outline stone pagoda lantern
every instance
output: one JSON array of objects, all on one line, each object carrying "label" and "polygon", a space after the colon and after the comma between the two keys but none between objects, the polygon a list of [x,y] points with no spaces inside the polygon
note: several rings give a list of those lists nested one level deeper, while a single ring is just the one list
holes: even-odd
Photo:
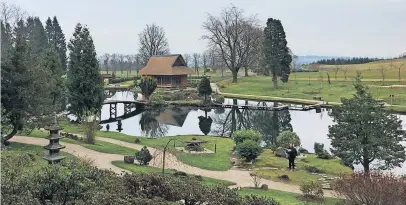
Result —
[{"label": "stone pagoda lantern", "polygon": [[45,127],[46,130],[49,130],[50,134],[50,136],[46,138],[50,141],[48,145],[44,146],[44,149],[48,150],[49,152],[50,153],[42,157],[49,162],[49,164],[57,163],[61,161],[61,160],[65,158],[65,156],[60,155],[59,151],[64,148],[66,146],[59,144],[59,140],[64,137],[59,135],[59,131],[63,129],[63,128],[59,126],[57,122],[57,117],[55,113],[54,121],[52,125]]}]

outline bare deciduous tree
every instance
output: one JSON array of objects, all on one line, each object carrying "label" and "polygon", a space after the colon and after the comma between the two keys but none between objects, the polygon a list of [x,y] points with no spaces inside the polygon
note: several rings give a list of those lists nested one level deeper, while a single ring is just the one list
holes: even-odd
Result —
[{"label": "bare deciduous tree", "polygon": [[385,80],[386,71],[386,67],[382,64],[379,66],[380,70],[383,83]]},{"label": "bare deciduous tree", "polygon": [[111,58],[110,54],[106,53],[107,54],[104,54],[102,58],[103,62],[104,68],[107,72],[108,75],[109,71],[109,68],[110,56]]},{"label": "bare deciduous tree", "polygon": [[204,71],[204,75],[206,74],[208,61],[209,56],[207,55],[209,55],[207,51],[206,51],[202,53],[201,56],[201,60]]},{"label": "bare deciduous tree", "polygon": [[245,61],[243,65],[245,71],[245,75],[247,78],[248,74],[248,68],[250,67],[257,62],[258,62],[262,53],[263,39],[263,32],[261,28],[255,23],[257,22],[254,22],[250,23],[244,24],[244,28],[245,30],[242,36],[242,45],[239,46],[240,51],[241,50],[245,49],[246,55]]},{"label": "bare deciduous tree", "polygon": [[340,70],[341,69],[340,64],[336,64],[334,70],[334,75],[336,81],[337,79],[337,75]]},{"label": "bare deciduous tree", "polygon": [[221,57],[226,66],[231,70],[233,78],[233,82],[237,82],[237,75],[240,68],[246,65],[248,55],[251,48],[243,42],[247,36],[247,28],[255,28],[257,24],[257,20],[256,16],[244,17],[244,11],[233,6],[230,8],[223,9],[223,10],[219,17],[208,14],[207,20],[203,23],[203,27],[208,33],[202,38],[208,40],[211,45],[216,47],[220,51]]},{"label": "bare deciduous tree", "polygon": [[350,67],[350,65],[347,66],[342,69],[342,70],[344,74],[345,80],[347,80],[347,74],[348,70]]},{"label": "bare deciduous tree", "polygon": [[199,68],[200,58],[200,54],[198,53],[194,53],[193,55],[193,59],[195,71],[199,77]]},{"label": "bare deciduous tree", "polygon": [[187,66],[190,66],[191,56],[190,54],[184,54],[183,57],[185,61]]},{"label": "bare deciduous tree", "polygon": [[166,55],[170,53],[169,49],[169,45],[167,40],[165,36],[165,33],[163,28],[156,25],[156,24],[152,24],[150,25],[146,25],[146,27],[139,35],[139,40],[140,44],[139,53],[141,60],[142,64],[145,66],[151,56],[156,55]]},{"label": "bare deciduous tree", "polygon": [[18,6],[13,4],[9,5],[7,3],[3,2],[1,4],[1,19],[5,24],[8,23],[12,26],[12,27],[16,25],[19,20],[24,19],[27,17],[27,13]]},{"label": "bare deciduous tree", "polygon": [[402,68],[404,64],[401,64],[398,68],[397,66],[398,72],[398,79],[400,83],[401,80],[401,68]]},{"label": "bare deciduous tree", "polygon": [[110,58],[110,64],[111,64],[113,69],[113,73],[115,73],[117,71],[118,59],[119,61],[118,56],[118,54],[114,53],[113,53]]}]

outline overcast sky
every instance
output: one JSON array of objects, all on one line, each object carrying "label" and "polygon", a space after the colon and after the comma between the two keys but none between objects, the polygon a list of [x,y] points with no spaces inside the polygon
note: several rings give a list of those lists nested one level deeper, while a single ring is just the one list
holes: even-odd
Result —
[{"label": "overcast sky", "polygon": [[109,53],[135,54],[138,49],[138,33],[142,31],[146,24],[155,23],[164,28],[172,53],[186,53],[201,52],[206,49],[206,42],[200,39],[203,33],[202,23],[206,18],[208,13],[218,15],[222,9],[233,4],[237,7],[244,9],[247,15],[256,14],[264,26],[267,18],[279,18],[282,22],[287,36],[288,44],[295,54],[302,55],[366,56],[379,56],[383,57],[396,56],[406,51],[406,0],[236,0],[232,1],[228,0],[70,0],[66,1],[58,0],[10,0],[5,2],[17,4],[31,14],[40,17],[44,22],[48,16],[56,15],[68,40],[71,38],[75,26],[78,22],[88,25],[92,34],[98,54]]}]

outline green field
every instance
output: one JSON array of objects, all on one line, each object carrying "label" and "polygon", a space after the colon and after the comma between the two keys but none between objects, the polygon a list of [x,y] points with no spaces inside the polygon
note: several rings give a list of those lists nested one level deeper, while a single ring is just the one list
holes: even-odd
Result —
[{"label": "green field", "polygon": [[[207,149],[214,151],[215,145],[217,152],[212,154],[190,154],[172,149],[171,152],[175,154],[178,158],[178,159],[186,164],[208,170],[223,171],[227,170],[231,168],[231,151],[234,145],[233,140],[229,138],[225,138],[210,136],[174,136],[170,137],[165,137],[157,139],[153,138],[140,138],[141,142],[139,144],[160,149],[167,143],[169,139],[175,139],[175,147],[182,147],[185,145],[184,142],[190,140],[194,137],[197,139],[208,141],[202,145]],[[170,148],[173,148],[173,141],[169,145]]]},{"label": "green field", "polygon": [[[135,154],[138,150],[133,149],[102,141],[96,141],[95,144],[89,144],[71,139],[67,138],[63,138],[62,141],[63,142],[74,144],[77,144],[89,149],[99,152],[112,154],[131,155],[135,155]],[[47,131],[33,130],[33,132],[28,136],[44,138],[48,136],[49,135]]]},{"label": "green field", "polygon": [[[340,98],[344,97],[348,98],[352,97],[355,91],[352,81],[334,81],[330,84],[328,83],[326,77],[323,82],[317,81],[296,80],[298,81],[291,80],[287,83],[280,83],[278,89],[274,89],[271,77],[267,76],[253,76],[251,77],[240,77],[238,83],[230,83],[226,81],[223,81],[218,84],[222,93],[227,93],[251,95],[265,96],[304,99],[312,100],[314,96],[321,96],[324,101],[333,102],[340,102]],[[406,105],[406,87],[402,88],[395,87],[391,88],[370,87],[370,91],[375,98],[382,99],[386,102],[396,105]],[[374,82],[369,81],[362,84],[373,86],[378,86],[382,85],[382,82]],[[391,84],[399,84],[406,85],[406,82],[391,82]],[[389,95],[394,95],[393,100]]]},{"label": "green field", "polygon": [[[287,183],[297,184],[299,185],[303,182],[310,180],[317,181],[320,176],[312,174],[305,169],[306,166],[313,166],[318,168],[322,170],[326,175],[330,177],[338,176],[341,174],[345,174],[353,172],[349,167],[345,167],[338,158],[334,159],[326,160],[317,158],[317,156],[313,154],[306,154],[305,161],[297,158],[295,162],[296,166],[296,170],[292,172],[292,171],[287,170],[288,164],[288,160],[285,158],[276,157],[274,153],[269,149],[265,149],[255,163],[253,167],[256,173],[265,178],[270,179],[276,181],[281,181],[278,177],[284,174],[288,175],[290,179]],[[268,169],[270,168],[278,168],[276,169]]]},{"label": "green field", "polygon": [[[366,81],[371,79],[381,81],[382,79],[382,71],[384,71],[384,76],[387,81],[398,81],[400,75],[401,81],[406,81],[406,59],[397,59],[393,60],[385,60],[362,64],[336,65],[315,65],[309,66],[314,69],[318,69],[327,79],[327,72],[329,73],[332,80],[335,80],[335,71],[338,70],[337,75],[337,80],[341,80],[345,79],[345,70],[346,72],[347,80],[352,80],[356,75],[356,71],[359,71],[363,73],[364,78]],[[297,73],[297,78],[306,79],[310,76],[312,78],[318,78],[319,74],[315,73]],[[291,76],[293,80],[295,78],[294,73]],[[399,66],[400,68],[400,74],[399,71]]]},{"label": "green field", "polygon": [[[223,171],[231,168],[231,164],[230,160],[231,156],[231,150],[234,145],[233,140],[228,138],[215,137],[211,136],[168,136],[169,137],[157,138],[159,139],[153,138],[138,137],[141,141],[139,144],[155,148],[162,149],[169,139],[175,139],[175,143],[176,147],[184,146],[183,141],[190,140],[194,137],[204,140],[209,142],[202,145],[207,149],[214,151],[214,147],[216,143],[217,152],[213,154],[190,154],[171,149],[171,152],[175,154],[179,159],[181,161],[189,165],[199,167],[203,169]],[[110,138],[127,142],[134,143],[137,137],[115,132],[97,131],[95,136]],[[84,130],[82,125],[72,124],[66,121],[59,122],[64,129],[64,131],[70,133],[83,134]],[[173,148],[173,142],[171,142],[169,148]],[[101,143],[107,143],[105,142],[97,141],[96,144]],[[119,147],[121,146],[115,145]],[[94,148],[95,146],[91,147]]]}]

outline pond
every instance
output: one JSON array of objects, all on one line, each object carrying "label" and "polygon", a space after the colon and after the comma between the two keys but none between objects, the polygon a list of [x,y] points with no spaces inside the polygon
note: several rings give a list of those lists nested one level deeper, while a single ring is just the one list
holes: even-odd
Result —
[{"label": "pond", "polygon": [[[328,114],[327,109],[322,109],[320,113],[316,113],[316,110],[304,111],[285,110],[281,111],[247,110],[232,108],[224,108],[205,110],[189,107],[169,107],[165,108],[145,111],[137,115],[127,119],[122,120],[122,128],[121,132],[129,135],[142,136],[153,136],[157,137],[181,135],[201,135],[208,134],[229,136],[234,130],[242,128],[250,128],[259,131],[263,137],[264,144],[268,144],[274,142],[275,138],[284,130],[292,130],[297,133],[301,140],[302,146],[311,152],[314,152],[314,142],[323,143],[328,151],[330,148],[330,141],[327,137],[328,130],[328,126],[333,124],[332,120]],[[109,100],[134,100],[132,92],[117,92]],[[253,101],[226,99],[225,104],[256,105],[260,102]],[[104,105],[102,109],[102,119],[109,119],[109,105]],[[117,104],[117,116],[124,114],[124,104]],[[393,171],[398,174],[406,174],[406,162],[403,168],[395,168]],[[118,122],[109,123],[110,131],[116,131]],[[399,115],[403,122],[403,126],[406,130],[406,115]],[[277,106],[270,102],[265,102],[267,106]],[[102,130],[106,130],[106,125],[104,125]],[[261,106],[265,105],[261,102]]]}]

